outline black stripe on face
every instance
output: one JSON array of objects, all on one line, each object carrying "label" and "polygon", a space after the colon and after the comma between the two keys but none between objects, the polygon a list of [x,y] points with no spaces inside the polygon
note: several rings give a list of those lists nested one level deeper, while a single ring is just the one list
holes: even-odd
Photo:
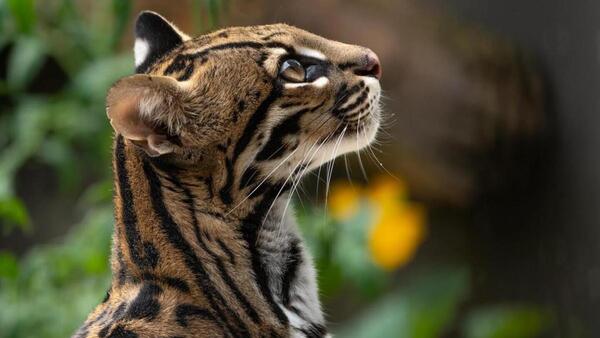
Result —
[{"label": "black stripe on face", "polygon": [[352,95],[353,95],[359,91],[360,91],[362,82],[353,86],[349,89],[347,89],[347,85],[342,85],[338,92],[336,94],[336,106],[338,107],[343,105],[351,99]]},{"label": "black stripe on face", "polygon": [[[274,160],[279,158],[285,153],[286,147],[284,144],[284,138],[289,135],[295,135],[299,134],[301,128],[299,123],[301,118],[308,112],[314,112],[321,108],[327,101],[326,99],[319,104],[311,108],[305,108],[298,111],[274,127],[271,133],[269,140],[257,155],[256,157],[256,161]],[[296,147],[297,147],[298,143],[290,146],[291,150]]]},{"label": "black stripe on face", "polygon": [[158,261],[158,252],[151,243],[147,242],[142,243],[141,236],[137,228],[137,218],[130,184],[128,175],[128,171],[126,167],[126,159],[124,139],[120,134],[117,138],[115,150],[115,156],[117,176],[119,188],[119,194],[121,198],[121,217],[125,231],[125,238],[127,243],[131,258],[134,264],[143,270],[155,267]]},{"label": "black stripe on face", "polygon": [[256,156],[256,161],[274,160],[280,158],[285,153],[284,138],[288,135],[296,135],[300,130],[299,121],[302,116],[310,110],[308,107],[300,110],[277,125],[273,130],[268,141],[258,154]]},{"label": "black stripe on face", "polygon": [[299,101],[292,101],[288,102],[285,102],[279,105],[280,108],[284,109],[293,107],[304,106],[306,105],[306,103]]},{"label": "black stripe on face", "polygon": [[[193,74],[196,68],[196,58],[184,54],[180,54],[175,57],[173,62],[165,69],[163,75],[167,76],[175,73],[184,72],[176,78],[179,81],[185,81],[189,79]],[[201,57],[198,62],[200,66],[207,62],[207,57]]]},{"label": "black stripe on face", "polygon": [[[201,260],[198,259],[189,243],[185,239],[181,233],[178,226],[174,221],[164,202],[160,180],[148,160],[143,159],[143,169],[150,188],[150,199],[154,210],[160,221],[159,223],[160,229],[172,246],[179,251],[187,267],[193,274],[197,285],[206,297],[212,310],[216,312],[230,332],[239,337],[249,336],[249,332],[247,327],[231,309],[226,306],[227,302],[214,285]],[[235,322],[237,329],[230,325],[229,320]]]},{"label": "black stripe on face", "polygon": [[274,32],[262,37],[261,39],[265,41],[268,41],[274,37],[277,36],[283,35],[287,35],[287,33],[285,32]]},{"label": "black stripe on face", "polygon": [[252,166],[251,166],[245,170],[240,180],[239,190],[241,190],[251,185],[255,182],[258,177],[259,173],[259,171],[256,167]]},{"label": "black stripe on face", "polygon": [[296,278],[300,264],[302,264],[302,257],[300,248],[300,244],[298,240],[295,240],[290,243],[290,247],[286,264],[284,267],[282,282],[282,292],[281,296],[283,304],[286,306],[290,304],[290,298],[291,286],[294,282]]},{"label": "black stripe on face", "polygon": [[273,88],[265,99],[261,103],[255,112],[253,113],[245,127],[241,137],[238,140],[234,148],[233,159],[228,159],[229,163],[227,169],[227,177],[225,185],[220,189],[220,196],[224,204],[232,204],[231,190],[235,179],[233,172],[233,168],[237,159],[250,143],[256,132],[259,126],[265,119],[269,109],[275,100],[279,97],[281,92],[279,87],[275,84],[273,84]]},{"label": "black stripe on face", "polygon": [[342,70],[346,70],[360,66],[358,65],[360,64],[353,62],[348,62],[344,63],[338,64],[338,68]]},{"label": "black stripe on face", "polygon": [[279,86],[275,85],[267,97],[262,101],[260,105],[251,117],[246,126],[240,138],[236,144],[234,151],[234,159],[236,159],[246,148],[250,142],[255,133],[258,129],[259,125],[265,120],[268,111],[271,106],[276,99],[280,96],[281,92]]},{"label": "black stripe on face", "polygon": [[174,72],[183,70],[187,64],[192,63],[195,59],[202,58],[204,61],[211,52],[233,49],[252,49],[259,50],[265,48],[283,48],[288,54],[294,53],[293,47],[277,42],[271,42],[263,43],[251,41],[241,41],[239,42],[234,42],[217,45],[207,48],[201,51],[190,54],[180,54],[176,56],[171,64],[165,69],[164,75],[168,75],[174,73]]},{"label": "black stripe on face", "polygon": [[356,100],[344,108],[340,108],[335,110],[334,113],[335,114],[340,117],[345,115],[346,113],[351,111],[355,109],[361,105],[363,103],[364,103],[368,96],[368,90],[363,90],[363,92],[355,99]]}]

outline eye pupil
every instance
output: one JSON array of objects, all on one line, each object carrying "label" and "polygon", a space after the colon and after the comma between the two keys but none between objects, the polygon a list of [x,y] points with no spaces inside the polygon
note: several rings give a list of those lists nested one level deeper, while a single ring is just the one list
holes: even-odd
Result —
[{"label": "eye pupil", "polygon": [[300,62],[294,59],[289,59],[284,61],[279,72],[281,77],[285,80],[291,82],[301,82],[305,81],[306,72],[304,68]]},{"label": "eye pupil", "polygon": [[315,81],[318,77],[322,75],[322,69],[321,69],[317,66],[313,65],[308,67],[307,66],[305,73],[306,80],[310,82]]}]

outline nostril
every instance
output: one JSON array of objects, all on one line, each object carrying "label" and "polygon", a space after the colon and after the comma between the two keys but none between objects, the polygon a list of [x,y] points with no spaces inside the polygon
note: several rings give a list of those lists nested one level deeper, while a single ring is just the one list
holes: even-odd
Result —
[{"label": "nostril", "polygon": [[369,49],[364,58],[363,64],[355,69],[354,74],[361,76],[371,76],[380,79],[382,72],[381,65],[378,56],[372,51]]}]

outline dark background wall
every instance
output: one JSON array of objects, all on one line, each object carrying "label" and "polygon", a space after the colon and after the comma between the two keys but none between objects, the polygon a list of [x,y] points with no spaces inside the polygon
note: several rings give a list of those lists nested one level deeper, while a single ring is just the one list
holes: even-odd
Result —
[{"label": "dark background wall", "polygon": [[426,0],[464,19],[470,20],[517,43],[537,59],[549,86],[548,111],[550,115],[553,134],[546,153],[540,155],[540,165],[529,182],[537,186],[533,193],[522,194],[518,186],[512,190],[512,195],[498,200],[487,200],[488,204],[502,205],[500,209],[489,213],[484,205],[474,218],[476,233],[485,243],[495,243],[490,247],[473,249],[485,253],[475,262],[483,277],[478,281],[481,299],[506,296],[512,298],[537,299],[560,309],[557,336],[574,336],[583,327],[594,337],[600,337],[600,324],[597,317],[600,312],[600,95],[600,2],[592,0],[565,1],[561,0],[536,1],[508,0],[487,1],[473,0]]}]

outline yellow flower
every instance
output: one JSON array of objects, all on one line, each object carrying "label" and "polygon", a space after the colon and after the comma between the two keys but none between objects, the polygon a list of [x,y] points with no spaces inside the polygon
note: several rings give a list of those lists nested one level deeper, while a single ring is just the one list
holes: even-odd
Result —
[{"label": "yellow flower", "polygon": [[384,209],[380,215],[378,220],[372,228],[369,235],[369,249],[374,263],[385,270],[392,270],[408,263],[413,257],[424,236],[425,220],[424,210],[420,207],[415,205],[408,206],[403,206],[399,203],[397,207]]},{"label": "yellow flower", "polygon": [[369,230],[368,237],[368,247],[370,255],[374,263],[385,270],[392,270],[408,263],[414,256],[423,239],[425,230],[425,211],[421,206],[407,201],[408,192],[405,184],[397,179],[390,177],[379,177],[371,182],[369,186],[365,189],[356,188],[346,183],[339,183],[332,186],[328,202],[328,209],[333,218],[340,221],[346,221],[355,216],[362,200],[370,203],[374,212],[374,221]]},{"label": "yellow flower", "polygon": [[387,176],[381,176],[374,180],[371,184],[368,190],[368,197],[374,205],[382,209],[396,208],[400,200],[406,199],[407,193],[407,189],[405,184],[400,180]]},{"label": "yellow flower", "polygon": [[334,219],[341,220],[347,220],[357,212],[360,201],[360,191],[356,188],[348,184],[342,183],[337,183],[332,186],[328,200],[328,209]]}]

